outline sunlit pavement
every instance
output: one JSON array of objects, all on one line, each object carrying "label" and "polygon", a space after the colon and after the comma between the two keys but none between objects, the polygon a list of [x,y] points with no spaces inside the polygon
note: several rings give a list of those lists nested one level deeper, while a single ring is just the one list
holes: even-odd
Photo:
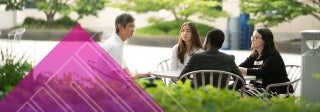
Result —
[{"label": "sunlit pavement", "polygon": [[[127,64],[131,71],[144,72],[152,71],[156,70],[156,66],[158,62],[165,59],[170,58],[171,54],[171,48],[167,47],[155,47],[147,46],[129,45],[125,45],[124,52],[125,57]],[[13,53],[18,56],[22,56],[24,54],[26,57],[34,66],[42,60],[58,43],[58,41],[32,41],[28,40],[14,41],[9,41],[4,39],[0,39],[0,46],[1,50],[3,50],[7,48],[13,48]],[[239,64],[249,56],[250,52],[249,50],[222,50],[222,53],[223,52],[234,55],[236,59],[235,60],[237,64]],[[282,56],[284,60],[285,64],[290,65],[288,64],[301,65],[301,55],[299,54],[295,54],[281,53]],[[297,95],[301,93],[296,91]],[[298,87],[298,90],[300,90],[300,87]]]}]

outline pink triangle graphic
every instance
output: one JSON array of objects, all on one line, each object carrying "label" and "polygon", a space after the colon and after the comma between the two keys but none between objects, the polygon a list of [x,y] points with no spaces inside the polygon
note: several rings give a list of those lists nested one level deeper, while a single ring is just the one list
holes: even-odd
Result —
[{"label": "pink triangle graphic", "polygon": [[146,112],[163,111],[153,100],[150,96],[143,91],[135,81],[131,79],[128,75],[95,41],[91,39],[88,33],[86,33],[80,25],[76,25],[61,41],[24,79],[0,102],[0,111],[6,112],[27,111],[52,111],[56,112],[65,111],[85,112],[98,111],[120,112],[125,111]]}]

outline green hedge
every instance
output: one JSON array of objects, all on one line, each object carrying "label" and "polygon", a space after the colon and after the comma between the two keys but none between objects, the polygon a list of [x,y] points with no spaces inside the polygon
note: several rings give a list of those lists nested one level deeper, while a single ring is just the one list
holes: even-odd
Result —
[{"label": "green hedge", "polygon": [[[53,21],[52,25],[50,29],[69,29],[73,27],[73,26],[77,24],[78,23],[70,18],[70,17],[64,16],[60,18],[54,21]],[[40,29],[47,28],[47,22],[45,20],[41,19],[31,18],[33,17],[27,17],[24,21],[22,25],[23,27],[28,28],[36,28]]]},{"label": "green hedge", "polygon": [[257,98],[249,97],[240,97],[239,93],[232,91],[223,89],[219,89],[209,86],[203,87],[195,90],[190,87],[190,81],[184,84],[180,82],[173,86],[164,86],[162,81],[156,81],[156,87],[146,87],[145,84],[146,82],[140,79],[139,83],[152,98],[167,112],[179,112],[183,111],[198,112],[239,112],[237,111],[246,112],[313,112],[320,111],[320,103],[307,103],[303,101],[298,98],[294,97],[287,98],[275,97],[269,100],[262,100]]},{"label": "green hedge", "polygon": [[[137,29],[135,32],[135,34],[139,35],[148,36],[157,36],[162,35],[174,37],[172,36],[178,36],[179,34],[180,28],[183,23],[187,21],[182,20],[178,20],[176,21],[165,21],[155,22],[152,24],[148,26],[141,28]],[[201,37],[205,37],[206,33],[210,30],[215,28],[209,25],[201,24],[202,23],[193,22],[195,23],[198,30],[198,32]]]}]

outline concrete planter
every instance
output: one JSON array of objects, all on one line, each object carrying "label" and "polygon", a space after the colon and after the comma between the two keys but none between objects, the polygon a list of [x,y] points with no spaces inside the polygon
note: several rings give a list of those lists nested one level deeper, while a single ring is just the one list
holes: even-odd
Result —
[{"label": "concrete planter", "polygon": [[288,41],[286,42],[282,42],[276,43],[277,47],[280,52],[290,53],[299,54],[301,53],[301,43],[299,42],[294,42]]},{"label": "concrete planter", "polygon": [[[45,40],[58,41],[62,39],[69,31],[70,30],[65,30],[49,29],[27,29],[25,33],[23,34],[22,39],[23,40]],[[97,41],[101,41],[101,38],[102,32],[98,32],[93,38],[93,40]],[[7,34],[8,31],[4,31],[1,36],[1,38],[5,39],[9,38],[4,34]],[[92,35],[95,33],[93,32],[89,32],[90,35]]]}]

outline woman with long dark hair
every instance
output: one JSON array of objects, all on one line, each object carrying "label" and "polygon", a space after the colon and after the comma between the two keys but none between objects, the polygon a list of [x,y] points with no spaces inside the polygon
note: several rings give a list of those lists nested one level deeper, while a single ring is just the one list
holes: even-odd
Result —
[{"label": "woman with long dark hair", "polygon": [[[243,62],[238,67],[242,74],[251,75],[253,75],[257,77],[257,81],[251,81],[250,83],[253,88],[264,88],[268,85],[270,84],[277,83],[289,82],[288,76],[286,71],[285,64],[280,54],[275,45],[273,33],[267,28],[262,28],[255,30],[252,35],[251,38],[252,43],[251,44],[252,52],[248,58]],[[283,87],[279,87],[271,88],[271,91],[280,94],[286,93],[286,88],[284,85]],[[293,89],[291,85],[290,90],[290,92],[293,92]],[[262,89],[257,89],[261,92],[260,90],[264,90]]]},{"label": "woman with long dark hair", "polygon": [[173,45],[172,51],[170,69],[172,70],[183,69],[183,68],[188,61],[191,54],[196,53],[203,51],[202,46],[198,32],[195,24],[191,22],[186,22],[181,26],[180,30],[178,43],[174,46]]}]

